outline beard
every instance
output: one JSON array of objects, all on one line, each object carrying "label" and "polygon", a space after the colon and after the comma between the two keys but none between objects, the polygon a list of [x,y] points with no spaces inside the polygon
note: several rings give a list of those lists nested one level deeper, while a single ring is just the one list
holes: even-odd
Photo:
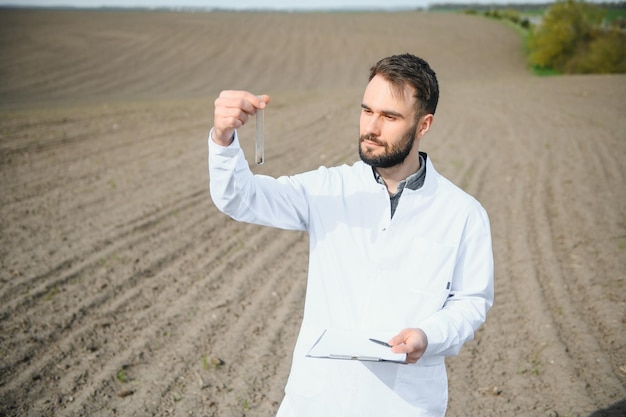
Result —
[{"label": "beard", "polygon": [[[388,168],[402,164],[405,160],[411,151],[413,146],[416,134],[416,125],[410,128],[400,139],[397,143],[393,144],[386,143],[379,140],[372,134],[361,135],[359,142],[359,155],[362,161],[375,168]],[[364,140],[371,141],[384,147],[384,152],[376,155],[362,146]]]}]

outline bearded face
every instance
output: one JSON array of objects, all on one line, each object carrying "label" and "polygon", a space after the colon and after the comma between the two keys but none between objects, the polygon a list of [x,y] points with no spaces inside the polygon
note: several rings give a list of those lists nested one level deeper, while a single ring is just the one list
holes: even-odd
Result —
[{"label": "bearded face", "polygon": [[412,125],[405,133],[395,140],[384,141],[371,134],[364,134],[360,136],[359,143],[359,155],[363,162],[375,168],[389,168],[403,163],[411,151],[415,140],[416,135],[417,125]]}]

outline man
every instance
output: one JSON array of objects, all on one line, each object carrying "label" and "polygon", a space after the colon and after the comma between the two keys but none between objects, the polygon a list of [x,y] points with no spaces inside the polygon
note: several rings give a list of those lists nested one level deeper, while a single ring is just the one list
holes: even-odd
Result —
[{"label": "man", "polygon": [[[309,273],[303,321],[295,348],[291,371],[278,415],[282,417],[409,416],[444,416],[447,405],[447,380],[444,357],[457,354],[463,343],[473,338],[474,331],[482,324],[493,301],[493,266],[490,229],[487,214],[478,202],[437,173],[428,156],[419,152],[419,143],[432,125],[439,94],[436,75],[424,60],[409,54],[383,58],[372,68],[361,106],[359,152],[361,160],[353,165],[319,169],[290,177],[271,178],[252,174],[239,145],[236,129],[243,126],[251,115],[269,103],[269,97],[238,91],[223,91],[215,102],[215,118],[209,141],[210,194],[218,208],[237,220],[286,229],[309,231],[310,239]],[[307,353],[325,329],[389,332],[393,352],[406,354],[406,364],[308,358]]]}]

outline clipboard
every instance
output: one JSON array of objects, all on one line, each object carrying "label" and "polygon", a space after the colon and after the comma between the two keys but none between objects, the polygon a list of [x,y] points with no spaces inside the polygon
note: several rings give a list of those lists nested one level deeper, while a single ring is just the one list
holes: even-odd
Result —
[{"label": "clipboard", "polygon": [[372,340],[372,339],[384,341],[389,339],[393,334],[360,330],[350,330],[326,329],[317,340],[306,355],[308,357],[315,358],[349,360],[383,362],[406,363],[406,354],[393,353],[390,348]]}]

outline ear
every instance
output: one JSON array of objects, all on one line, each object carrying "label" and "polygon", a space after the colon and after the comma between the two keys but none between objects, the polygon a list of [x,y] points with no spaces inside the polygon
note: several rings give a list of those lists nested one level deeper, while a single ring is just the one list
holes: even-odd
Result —
[{"label": "ear", "polygon": [[417,136],[421,137],[426,134],[429,130],[432,124],[434,119],[434,115],[432,114],[426,114],[420,118],[418,125]]}]

